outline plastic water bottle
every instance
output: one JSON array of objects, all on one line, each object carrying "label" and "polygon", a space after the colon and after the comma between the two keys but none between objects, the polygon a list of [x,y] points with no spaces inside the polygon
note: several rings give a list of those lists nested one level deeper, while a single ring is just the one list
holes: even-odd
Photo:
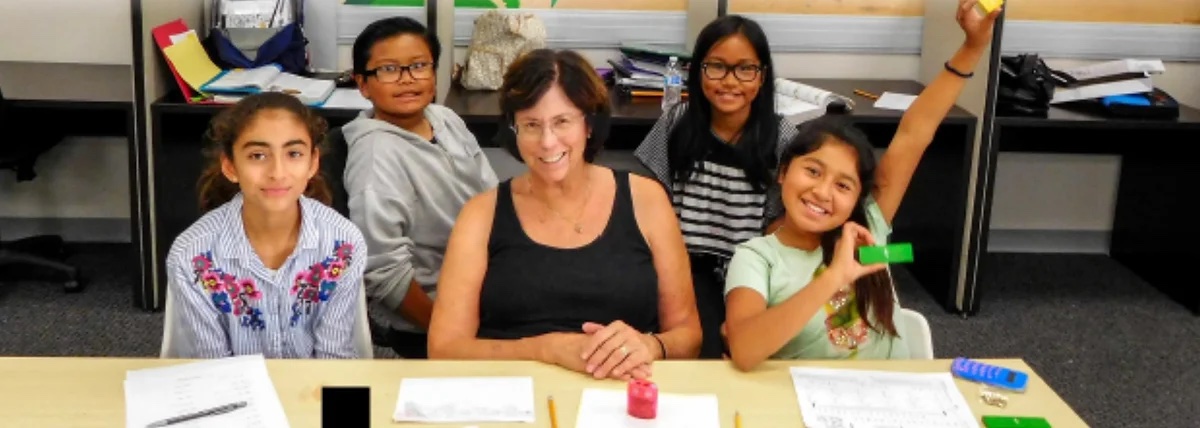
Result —
[{"label": "plastic water bottle", "polygon": [[666,111],[673,106],[681,101],[683,86],[682,77],[677,56],[671,56],[668,62],[666,72],[664,75],[664,87],[662,101],[662,110]]}]

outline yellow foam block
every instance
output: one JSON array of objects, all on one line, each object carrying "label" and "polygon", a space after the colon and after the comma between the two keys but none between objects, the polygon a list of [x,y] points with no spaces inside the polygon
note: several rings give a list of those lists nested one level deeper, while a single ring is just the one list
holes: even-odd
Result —
[{"label": "yellow foam block", "polygon": [[977,5],[978,9],[986,15],[991,13],[1004,4],[1004,0],[977,0]]}]

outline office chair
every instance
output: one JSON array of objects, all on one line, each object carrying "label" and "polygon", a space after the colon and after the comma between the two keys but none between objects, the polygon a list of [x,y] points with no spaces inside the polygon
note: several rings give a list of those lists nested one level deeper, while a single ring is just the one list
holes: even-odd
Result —
[{"label": "office chair", "polygon": [[910,353],[910,359],[918,359],[929,360],[934,359],[931,331],[927,321],[922,314],[911,309],[901,308],[895,317],[895,325],[901,338],[908,346]]},{"label": "office chair", "polygon": [[[31,266],[59,273],[64,277],[64,289],[68,292],[76,292],[82,289],[77,268],[55,259],[64,257],[64,242],[60,236],[37,236],[22,239],[5,244],[0,234],[0,267],[12,265],[22,265]],[[36,133],[30,133],[28,138],[8,139],[0,143],[0,169],[11,169],[17,172],[17,181],[32,180],[36,176],[32,167],[37,156],[46,151],[61,140],[62,136],[43,129]],[[5,135],[17,135],[17,132],[8,132],[7,128],[21,122],[10,117],[11,112],[0,90],[0,131]]]}]

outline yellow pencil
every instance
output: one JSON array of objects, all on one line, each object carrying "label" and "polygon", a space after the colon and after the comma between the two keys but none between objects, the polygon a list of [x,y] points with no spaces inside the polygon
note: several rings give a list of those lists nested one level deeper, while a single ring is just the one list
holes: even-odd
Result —
[{"label": "yellow pencil", "polygon": [[742,428],[742,424],[740,414],[740,412],[735,411],[735,428]]},{"label": "yellow pencil", "polygon": [[551,424],[552,428],[558,428],[558,424],[555,404],[553,396],[548,396],[548,404]]},{"label": "yellow pencil", "polygon": [[854,92],[857,96],[858,95],[874,100],[878,100],[879,96],[869,92],[859,89],[855,89]]}]

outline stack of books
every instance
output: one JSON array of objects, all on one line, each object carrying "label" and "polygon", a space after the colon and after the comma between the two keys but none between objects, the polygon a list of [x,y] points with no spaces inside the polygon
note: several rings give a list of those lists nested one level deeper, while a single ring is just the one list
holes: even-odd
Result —
[{"label": "stack of books", "polygon": [[1153,76],[1166,72],[1162,60],[1147,60],[1125,59],[1065,70],[1051,70],[1056,88],[1050,104],[1116,117],[1159,119],[1173,119],[1179,116],[1179,104],[1170,95],[1154,86]]},{"label": "stack of books", "polygon": [[1153,92],[1154,88],[1152,75],[1164,73],[1165,69],[1162,60],[1146,60],[1124,59],[1052,72],[1056,87],[1050,104],[1058,104],[1084,100],[1091,100],[1114,96]]},{"label": "stack of books", "polygon": [[664,84],[664,78],[670,57],[674,55],[677,59],[683,79],[686,85],[688,71],[691,60],[691,54],[678,49],[646,44],[628,43],[622,43],[619,48],[621,55],[619,59],[607,61],[612,67],[613,83],[618,86],[626,87],[633,90],[654,91],[662,91]]}]

